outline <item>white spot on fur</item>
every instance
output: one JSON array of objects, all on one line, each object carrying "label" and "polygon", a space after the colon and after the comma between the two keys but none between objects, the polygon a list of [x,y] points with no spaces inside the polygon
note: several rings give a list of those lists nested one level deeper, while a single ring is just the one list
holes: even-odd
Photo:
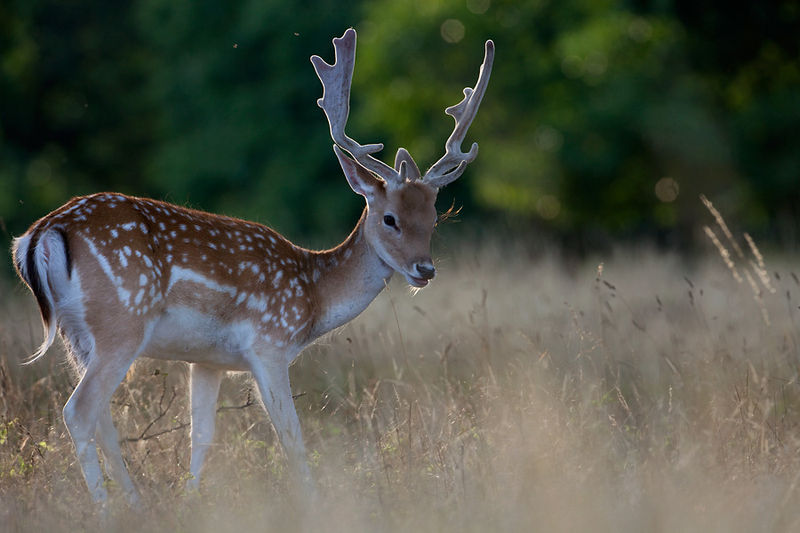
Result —
[{"label": "white spot on fur", "polygon": [[176,283],[183,282],[189,282],[201,285],[211,290],[228,294],[232,297],[236,296],[238,291],[235,287],[228,285],[222,285],[214,280],[210,279],[195,271],[178,266],[172,266],[170,273],[170,279],[167,290],[168,293]]},{"label": "white spot on fur", "polygon": [[258,298],[251,294],[247,300],[247,308],[252,310],[256,310],[262,313],[266,311],[267,307],[267,300],[263,297],[258,297]]}]

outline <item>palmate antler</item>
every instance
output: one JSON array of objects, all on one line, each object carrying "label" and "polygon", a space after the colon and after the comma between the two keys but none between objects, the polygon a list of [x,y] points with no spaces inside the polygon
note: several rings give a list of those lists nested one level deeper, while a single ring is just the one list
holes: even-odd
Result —
[{"label": "palmate antler", "polygon": [[311,61],[323,86],[323,97],[316,102],[324,111],[329,123],[331,136],[337,146],[345,150],[361,165],[390,183],[400,183],[404,181],[399,172],[370,154],[383,150],[383,143],[362,145],[345,134],[345,127],[349,114],[350,91],[355,60],[356,38],[356,31],[350,27],[341,38],[332,39],[335,50],[335,61],[333,65],[328,64],[320,56],[312,55]]},{"label": "palmate antler", "polygon": [[478,146],[475,142],[467,153],[461,152],[461,144],[478,110],[489,80],[494,56],[494,43],[490,40],[486,41],[484,59],[475,88],[465,88],[463,101],[446,109],[445,113],[455,118],[455,128],[445,144],[446,154],[421,177],[417,165],[403,147],[398,150],[393,168],[371,155],[383,149],[383,143],[361,145],[345,134],[345,127],[349,113],[349,101],[356,47],[356,31],[351,28],[346,31],[341,38],[334,38],[335,60],[332,66],[316,55],[310,58],[323,87],[323,97],[318,100],[318,104],[326,114],[330,127],[331,136],[337,146],[346,151],[362,166],[376,174],[390,184],[401,184],[407,179],[421,179],[432,187],[439,188],[449,184],[460,176],[468,164],[477,156]]},{"label": "palmate antler", "polygon": [[453,117],[455,121],[455,127],[445,144],[446,154],[430,168],[422,179],[431,186],[440,188],[452,182],[462,174],[468,164],[476,158],[478,151],[478,142],[473,143],[469,151],[465,154],[461,150],[461,145],[470,126],[476,115],[488,84],[494,59],[494,44],[492,40],[487,40],[485,44],[485,53],[484,60],[480,68],[479,77],[474,89],[468,87],[463,90],[464,99],[456,105],[446,108],[445,113]]}]

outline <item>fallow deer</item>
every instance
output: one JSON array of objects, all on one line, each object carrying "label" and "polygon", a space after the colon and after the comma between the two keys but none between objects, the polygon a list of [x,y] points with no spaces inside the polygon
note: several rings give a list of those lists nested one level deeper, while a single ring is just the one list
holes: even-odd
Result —
[{"label": "fallow deer", "polygon": [[366,206],[354,230],[338,247],[316,252],[296,246],[267,226],[151,200],[107,192],[73,199],[33,224],[13,245],[14,266],[37,300],[46,337],[29,362],[43,356],[59,333],[81,377],[62,412],[92,498],[100,504],[108,500],[97,449],[101,449],[107,474],[135,504],[139,496],[124,464],[109,405],[112,395],[137,357],[186,361],[190,364],[191,440],[190,487],[198,485],[204,460],[214,435],[215,407],[221,380],[226,371],[250,371],[294,474],[311,484],[300,425],[290,390],[288,366],[313,340],[355,318],[380,292],[395,271],[415,287],[424,287],[436,274],[430,255],[430,240],[437,218],[435,203],[438,189],[457,179],[477,154],[477,142],[465,154],[460,147],[487,87],[494,55],[493,41],[486,41],[484,59],[475,89],[465,88],[463,101],[445,111],[455,119],[455,128],[446,142],[446,154],[423,175],[405,148],[398,149],[393,168],[371,155],[384,147],[380,144],[360,145],[345,134],[357,33],[351,28],[334,41],[335,61],[331,66],[317,56],[310,58],[323,86],[323,97],[317,101],[328,119],[335,153],[352,190],[366,199]]}]

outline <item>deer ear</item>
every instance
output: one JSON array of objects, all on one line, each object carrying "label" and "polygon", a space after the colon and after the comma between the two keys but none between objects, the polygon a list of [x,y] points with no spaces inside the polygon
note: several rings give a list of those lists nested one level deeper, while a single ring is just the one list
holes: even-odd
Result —
[{"label": "deer ear", "polygon": [[338,159],[342,169],[349,184],[353,191],[369,200],[375,197],[377,191],[383,187],[383,182],[367,170],[361,165],[346,155],[338,146],[334,145],[333,149]]},{"label": "deer ear", "polygon": [[[399,148],[396,155],[394,168],[399,172],[403,180],[407,179],[413,181],[420,179],[421,175],[419,168],[407,150],[403,148]],[[403,163],[405,163],[406,170],[402,172]]]}]

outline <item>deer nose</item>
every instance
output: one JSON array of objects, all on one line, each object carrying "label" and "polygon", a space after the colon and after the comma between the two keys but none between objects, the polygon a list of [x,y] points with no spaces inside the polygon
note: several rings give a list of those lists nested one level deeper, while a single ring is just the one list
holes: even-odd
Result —
[{"label": "deer nose", "polygon": [[435,270],[434,266],[430,263],[416,263],[415,268],[420,277],[427,280],[432,279],[435,275]]}]

